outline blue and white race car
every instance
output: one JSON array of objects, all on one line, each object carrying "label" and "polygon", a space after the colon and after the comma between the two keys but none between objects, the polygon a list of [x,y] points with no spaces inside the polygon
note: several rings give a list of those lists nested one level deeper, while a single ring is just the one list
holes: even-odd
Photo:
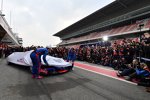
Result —
[{"label": "blue and white race car", "polygon": [[[73,67],[71,63],[67,62],[61,58],[54,57],[47,55],[46,57],[46,61],[47,61],[49,66],[46,66],[46,65],[43,60],[43,56],[41,56],[41,62],[42,66],[40,72],[41,73],[47,74],[51,74],[64,73],[70,71],[72,68]],[[15,52],[8,56],[7,59],[8,64],[14,63],[13,64],[25,66],[30,67],[31,70],[32,68],[32,62],[30,56],[30,55],[33,50],[29,51],[23,52]]]}]

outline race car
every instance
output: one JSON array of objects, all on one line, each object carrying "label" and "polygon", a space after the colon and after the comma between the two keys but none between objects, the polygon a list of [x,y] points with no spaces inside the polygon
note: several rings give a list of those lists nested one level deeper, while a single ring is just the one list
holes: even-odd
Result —
[{"label": "race car", "polygon": [[[69,71],[72,70],[73,66],[73,64],[72,64],[68,62],[67,62],[61,58],[54,57],[47,55],[46,56],[46,60],[48,64],[48,65],[47,67],[43,60],[43,56],[41,56],[41,63],[42,65],[40,70],[40,74],[46,74],[44,75],[55,74],[64,73]],[[30,55],[33,51],[32,49],[31,51],[21,52],[15,52],[11,54],[7,57],[7,63],[10,64],[22,65],[23,66],[30,67],[30,70],[32,70],[32,65],[33,65],[31,60]]]}]

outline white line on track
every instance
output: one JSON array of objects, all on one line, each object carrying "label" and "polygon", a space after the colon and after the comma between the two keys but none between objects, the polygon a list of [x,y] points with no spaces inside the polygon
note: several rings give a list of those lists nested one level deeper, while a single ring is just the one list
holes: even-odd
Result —
[{"label": "white line on track", "polygon": [[74,67],[78,68],[88,71],[98,74],[112,78],[118,80],[128,83],[135,85],[137,85],[137,83],[132,82],[119,78],[118,78],[104,74],[96,72],[96,71],[89,70],[84,68],[78,67],[80,66],[76,66]]}]

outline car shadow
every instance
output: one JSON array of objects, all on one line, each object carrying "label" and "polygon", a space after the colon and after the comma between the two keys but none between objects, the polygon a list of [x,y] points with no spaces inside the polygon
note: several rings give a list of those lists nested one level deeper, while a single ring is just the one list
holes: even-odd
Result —
[{"label": "car shadow", "polygon": [[[29,74],[33,74],[32,73],[29,66],[18,65],[13,63],[9,63],[8,65],[16,69],[24,72]],[[60,73],[51,73],[47,75],[46,75],[42,73],[39,74],[45,77],[56,76],[57,76],[65,74],[71,71],[66,71],[68,72]]]},{"label": "car shadow", "polygon": [[19,65],[12,63],[10,63],[7,65],[16,69],[24,72],[29,73],[31,74],[30,67],[29,66],[25,66]]}]

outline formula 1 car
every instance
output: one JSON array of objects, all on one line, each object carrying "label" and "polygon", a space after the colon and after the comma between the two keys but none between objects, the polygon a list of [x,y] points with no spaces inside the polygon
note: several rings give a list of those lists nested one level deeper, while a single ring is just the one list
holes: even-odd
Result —
[{"label": "formula 1 car", "polygon": [[[40,73],[43,74],[49,75],[50,74],[55,74],[64,73],[69,71],[72,70],[73,66],[73,64],[72,64],[68,62],[67,62],[61,58],[54,57],[47,55],[46,58],[46,60],[49,66],[46,66],[46,65],[43,60],[43,56],[41,56],[41,62],[42,66],[40,70]],[[32,65],[33,65],[31,60],[30,55],[33,50],[29,51],[23,52],[15,52],[11,54],[7,57],[7,60],[8,64],[13,64],[25,66],[30,67],[30,70],[32,70]]]}]

